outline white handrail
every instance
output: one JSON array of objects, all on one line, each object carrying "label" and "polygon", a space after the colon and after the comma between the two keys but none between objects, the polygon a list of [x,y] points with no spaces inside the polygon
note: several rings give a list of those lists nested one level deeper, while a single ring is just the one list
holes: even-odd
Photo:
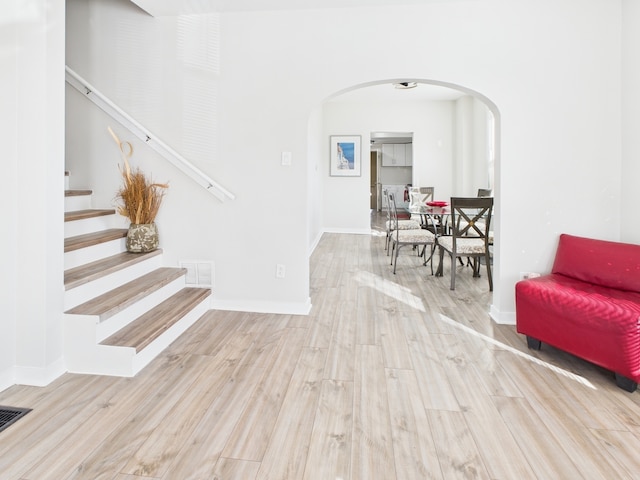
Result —
[{"label": "white handrail", "polygon": [[228,199],[235,200],[235,195],[216,182],[173,149],[162,141],[98,91],[93,86],[74,71],[66,65],[66,81],[105,112],[115,119],[176,167],[203,187],[221,201]]}]

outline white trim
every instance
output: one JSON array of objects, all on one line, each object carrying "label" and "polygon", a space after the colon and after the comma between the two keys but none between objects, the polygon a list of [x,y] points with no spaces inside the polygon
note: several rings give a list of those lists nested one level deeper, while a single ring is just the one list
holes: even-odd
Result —
[{"label": "white trim", "polygon": [[373,230],[369,228],[363,229],[336,228],[325,228],[322,233],[329,233],[348,234],[371,235]]},{"label": "white trim", "polygon": [[496,305],[491,305],[489,313],[490,317],[494,320],[495,323],[503,325],[516,325],[516,317],[515,312],[501,312],[494,306]]},{"label": "white trim", "polygon": [[318,245],[322,237],[323,233],[322,231],[318,233],[318,234],[312,243],[309,252],[309,257],[311,257]]},{"label": "white trim", "polygon": [[62,357],[53,363],[45,367],[40,368],[34,367],[27,367],[15,366],[15,383],[17,384],[42,387],[46,386],[68,371],[63,357]]},{"label": "white trim", "polygon": [[219,300],[211,299],[211,309],[216,310],[238,311],[258,313],[265,313],[299,315],[309,315],[311,308],[311,300],[309,297],[305,303],[287,303],[263,301],[259,301],[247,300],[243,301]]}]

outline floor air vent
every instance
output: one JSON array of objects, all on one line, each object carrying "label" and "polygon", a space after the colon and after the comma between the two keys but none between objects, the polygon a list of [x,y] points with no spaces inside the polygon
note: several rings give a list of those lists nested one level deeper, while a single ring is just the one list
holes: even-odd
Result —
[{"label": "floor air vent", "polygon": [[31,411],[31,409],[23,408],[17,408],[2,406],[0,406],[0,432],[7,428],[12,424]]}]

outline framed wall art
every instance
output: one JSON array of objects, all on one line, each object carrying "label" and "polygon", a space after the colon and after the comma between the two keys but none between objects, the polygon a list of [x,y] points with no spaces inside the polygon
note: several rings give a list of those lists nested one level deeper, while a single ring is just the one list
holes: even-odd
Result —
[{"label": "framed wall art", "polygon": [[330,176],[361,176],[361,136],[357,135],[348,135],[346,136],[330,136]]}]

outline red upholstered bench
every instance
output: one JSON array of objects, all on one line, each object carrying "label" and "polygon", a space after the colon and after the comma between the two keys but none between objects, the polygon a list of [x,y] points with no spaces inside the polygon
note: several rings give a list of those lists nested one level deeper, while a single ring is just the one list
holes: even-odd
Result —
[{"label": "red upholstered bench", "polygon": [[516,297],[516,323],[518,332],[526,335],[529,348],[540,349],[543,342],[614,372],[618,386],[630,392],[635,391],[640,380],[640,245],[599,240],[561,234],[551,274],[517,282],[515,289]]}]

